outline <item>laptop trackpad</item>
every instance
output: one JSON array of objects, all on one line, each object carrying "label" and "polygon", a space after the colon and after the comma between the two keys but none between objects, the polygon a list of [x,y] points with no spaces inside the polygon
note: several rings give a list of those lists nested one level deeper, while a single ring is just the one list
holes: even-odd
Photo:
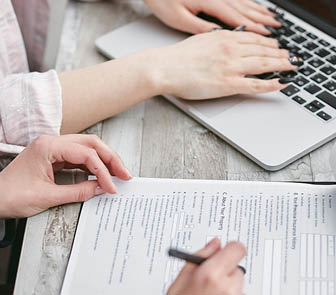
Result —
[{"label": "laptop trackpad", "polygon": [[192,107],[194,108],[200,113],[208,117],[208,118],[212,118],[218,115],[242,102],[247,99],[242,96],[237,95],[235,96],[226,97],[215,99],[198,101],[188,101],[187,104]]}]

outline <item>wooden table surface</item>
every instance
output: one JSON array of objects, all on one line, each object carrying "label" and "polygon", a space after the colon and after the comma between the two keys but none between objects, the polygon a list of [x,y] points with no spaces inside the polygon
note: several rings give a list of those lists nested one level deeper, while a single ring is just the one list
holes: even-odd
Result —
[{"label": "wooden table surface", "polygon": [[[268,181],[299,180],[306,181],[335,180],[330,160],[333,142],[329,143],[278,172],[268,172],[255,164],[222,140],[168,102],[162,97],[154,97],[121,114],[96,125],[86,131],[98,135],[121,156],[127,166],[134,176],[172,178],[183,178]],[[15,294],[59,294],[61,289],[79,214],[80,204],[72,204],[54,208],[28,219],[17,278],[15,290]],[[95,64],[107,60],[95,50],[94,42],[97,37],[144,15],[143,9],[133,0],[132,4],[133,8],[124,1],[90,3],[70,2],[67,9],[57,66],[58,72]],[[63,174],[58,177],[59,183],[70,183],[83,179],[84,175],[77,172]]]}]

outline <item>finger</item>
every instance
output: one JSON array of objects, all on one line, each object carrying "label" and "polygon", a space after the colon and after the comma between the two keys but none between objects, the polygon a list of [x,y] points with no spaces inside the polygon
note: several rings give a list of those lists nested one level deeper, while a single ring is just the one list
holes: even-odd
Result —
[{"label": "finger", "polygon": [[244,256],[246,251],[244,247],[241,243],[235,242],[230,242],[224,248],[217,252],[208,259],[202,264],[203,271],[206,271],[205,268],[214,275],[214,277],[220,278],[220,277],[229,275],[236,269],[239,262]]},{"label": "finger", "polygon": [[79,202],[83,202],[88,200],[96,195],[100,194],[105,191],[99,188],[97,180],[89,180],[77,184],[67,185],[53,185],[52,189],[49,190],[51,194],[51,198],[49,198],[50,202],[49,207],[58,206],[56,205],[71,203]]},{"label": "finger", "polygon": [[257,56],[265,57],[284,58],[288,59],[289,57],[289,51],[285,49],[281,49],[269,47],[265,47],[265,46],[250,44],[252,45],[247,45],[249,46],[244,45],[238,48],[241,53],[242,51],[242,57]]},{"label": "finger", "polygon": [[262,5],[250,0],[247,0],[243,3],[247,6],[248,6],[253,9],[260,12],[260,13],[274,17],[276,16],[276,14],[271,12],[268,8]]},{"label": "finger", "polygon": [[241,68],[241,73],[248,75],[255,75],[264,73],[275,72],[290,71],[294,71],[299,67],[292,65],[287,58],[262,57],[260,56],[250,56],[242,59],[241,63],[237,67]]},{"label": "finger", "polygon": [[53,154],[56,162],[66,162],[79,165],[80,164],[84,164],[92,174],[96,175],[99,185],[103,189],[107,192],[112,193],[112,194],[116,192],[116,188],[112,181],[111,176],[107,168],[100,158],[95,150],[80,144],[74,143],[67,143],[65,146],[62,141],[61,144],[56,145]]},{"label": "finger", "polygon": [[[255,32],[259,34],[268,35],[271,33],[262,25],[258,24],[250,20],[240,13],[237,9],[230,6],[225,5],[222,1],[216,1],[211,4],[213,5],[208,5],[204,7],[204,11],[208,14],[213,16],[217,18],[223,22],[233,27],[237,27],[242,25],[246,25],[246,30]],[[222,12],[225,11],[225,13]]]},{"label": "finger", "polygon": [[242,7],[240,12],[249,19],[255,22],[260,24],[267,25],[274,27],[281,27],[282,25],[282,24],[274,19],[274,17],[267,15],[265,15],[257,11],[244,7]]},{"label": "finger", "polygon": [[105,144],[98,136],[94,135],[84,135],[77,134],[73,135],[69,135],[72,141],[79,143],[94,149],[107,167],[112,175],[114,175],[121,179],[125,180],[129,180],[131,177],[131,175],[118,155]]},{"label": "finger", "polygon": [[279,48],[278,41],[275,39],[269,38],[262,36],[259,35],[255,33],[249,32],[235,32],[235,37],[238,42],[242,44],[252,44],[257,45],[274,48]]},{"label": "finger", "polygon": [[280,90],[286,87],[287,87],[287,85],[281,84],[279,83],[279,79],[263,80],[256,79],[250,78],[237,78],[239,79],[234,79],[233,86],[235,90],[236,88],[236,93],[243,94],[249,94],[266,93],[268,92]]},{"label": "finger", "polygon": [[295,70],[299,67],[293,65],[289,62],[288,58],[277,58],[269,57],[253,56],[249,56],[251,57],[246,57],[242,59],[240,64],[235,65],[239,73],[245,75],[252,75],[265,73],[269,72],[284,71],[288,71]]},{"label": "finger", "polygon": [[[214,238],[202,249],[195,253],[195,255],[206,258],[211,256],[219,250],[221,245],[220,246],[220,242],[218,238]],[[181,270],[184,272],[190,272],[194,270],[194,269],[198,267],[197,265],[190,263],[186,263],[185,267]]]},{"label": "finger", "polygon": [[184,31],[189,33],[196,34],[210,32],[215,28],[221,28],[220,26],[214,23],[206,21],[198,17],[193,14],[188,10],[184,8],[180,10],[180,17],[184,20],[183,27],[176,27],[176,28]]},{"label": "finger", "polygon": [[243,293],[244,273],[238,268],[236,268],[232,273],[229,278],[230,284],[227,291],[229,295],[230,294],[239,294],[239,295],[243,294]]}]

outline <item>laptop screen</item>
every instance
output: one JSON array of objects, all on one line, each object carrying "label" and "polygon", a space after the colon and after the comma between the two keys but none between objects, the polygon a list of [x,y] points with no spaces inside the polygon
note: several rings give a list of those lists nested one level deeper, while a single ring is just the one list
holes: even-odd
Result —
[{"label": "laptop screen", "polygon": [[290,2],[294,3],[308,11],[319,17],[334,26],[336,26],[336,0],[291,0]]}]

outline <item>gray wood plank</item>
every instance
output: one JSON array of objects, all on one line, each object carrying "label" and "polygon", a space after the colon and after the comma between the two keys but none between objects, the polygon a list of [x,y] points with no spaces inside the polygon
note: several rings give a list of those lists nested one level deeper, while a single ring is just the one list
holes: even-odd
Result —
[{"label": "gray wood plank", "polygon": [[144,122],[141,164],[141,170],[140,175],[143,177],[155,177],[178,178],[183,178],[184,160],[184,125],[186,117],[180,114],[182,113],[162,97],[155,97],[146,101],[146,105]]}]

